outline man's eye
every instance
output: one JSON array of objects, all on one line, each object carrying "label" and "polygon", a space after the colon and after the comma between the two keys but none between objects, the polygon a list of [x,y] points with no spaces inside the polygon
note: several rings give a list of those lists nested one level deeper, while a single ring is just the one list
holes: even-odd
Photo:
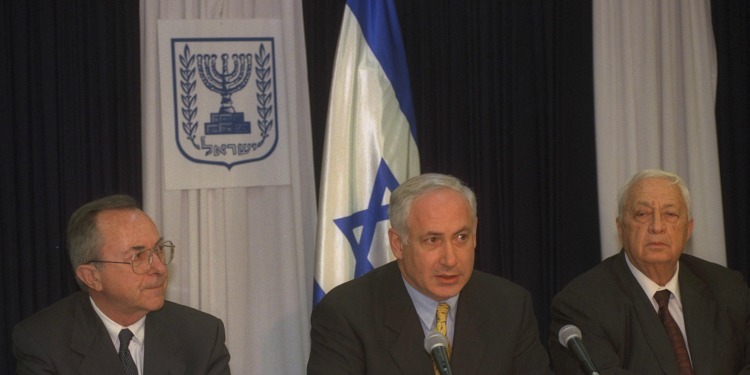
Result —
[{"label": "man's eye", "polygon": [[679,213],[675,212],[666,212],[664,215],[665,220],[669,221],[670,222],[676,222],[679,218],[680,217]]},{"label": "man's eye", "polygon": [[433,236],[425,238],[424,242],[429,245],[433,245],[439,243],[440,239],[436,236]]}]

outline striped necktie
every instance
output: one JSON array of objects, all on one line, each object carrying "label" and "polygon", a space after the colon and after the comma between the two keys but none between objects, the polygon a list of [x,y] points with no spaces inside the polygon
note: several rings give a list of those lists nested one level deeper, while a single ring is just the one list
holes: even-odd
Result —
[{"label": "striped necktie", "polygon": [[654,298],[657,302],[659,306],[658,315],[665,329],[675,354],[680,375],[694,375],[689,355],[681,330],[670,313],[668,307],[669,300],[671,292],[665,289],[655,293]]}]

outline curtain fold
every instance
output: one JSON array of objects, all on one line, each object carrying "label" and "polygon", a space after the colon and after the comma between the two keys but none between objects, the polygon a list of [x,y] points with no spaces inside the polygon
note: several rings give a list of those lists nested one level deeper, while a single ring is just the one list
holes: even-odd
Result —
[{"label": "curtain fold", "polygon": [[[141,0],[143,131],[143,174],[145,211],[152,216],[164,235],[176,243],[176,255],[170,270],[170,282],[166,298],[208,312],[222,319],[227,329],[227,345],[232,356],[230,366],[233,372],[243,374],[298,374],[304,372],[309,350],[309,315],[312,304],[312,270],[314,257],[316,214],[306,62],[301,9],[297,0],[267,1],[244,0],[214,1],[205,0],[161,1]],[[159,65],[157,25],[159,19],[248,19],[273,18],[281,21],[286,89],[285,109],[289,124],[278,124],[288,136],[291,166],[291,185],[213,189],[166,190],[163,172],[162,131],[161,109]]]},{"label": "curtain fold", "polygon": [[12,327],[20,320],[77,290],[65,243],[65,232],[69,217],[75,209],[87,201],[112,193],[127,193],[141,200],[140,150],[140,119],[138,40],[138,5],[132,1],[65,4],[54,1],[31,0],[18,2],[3,2],[0,6],[0,103],[0,112],[4,114],[3,135],[0,139],[0,240],[3,246],[0,268],[0,338],[0,372],[13,373],[15,367],[10,340]]},{"label": "curtain fold", "polygon": [[658,168],[679,174],[686,182],[691,192],[692,212],[696,226],[686,252],[716,263],[726,264],[717,138],[714,115],[714,97],[716,85],[716,52],[711,29],[709,0],[694,0],[677,2],[641,0],[628,1],[598,0],[593,2],[594,44],[594,76],[596,99],[597,168],[602,240],[602,258],[619,252],[620,246],[615,225],[618,189],[637,171],[646,168]]},{"label": "curtain fold", "polygon": [[726,0],[711,0],[711,6],[713,31],[716,42],[718,73],[718,78],[715,109],[719,148],[719,153],[727,254],[727,266],[742,272],[746,279],[750,276],[750,255],[747,251],[750,247],[750,214],[750,172],[750,104],[750,36],[750,2]]}]

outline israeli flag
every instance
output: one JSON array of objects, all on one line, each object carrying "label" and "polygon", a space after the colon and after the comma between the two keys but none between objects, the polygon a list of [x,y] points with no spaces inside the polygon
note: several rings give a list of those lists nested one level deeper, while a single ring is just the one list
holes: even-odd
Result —
[{"label": "israeli flag", "polygon": [[338,43],[332,82],[322,166],[313,299],[315,304],[335,286],[359,276],[394,259],[389,246],[387,232],[389,225],[387,212],[390,193],[403,181],[420,173],[419,158],[416,142],[415,118],[404,48],[393,0],[348,0],[344,13],[342,27]]}]

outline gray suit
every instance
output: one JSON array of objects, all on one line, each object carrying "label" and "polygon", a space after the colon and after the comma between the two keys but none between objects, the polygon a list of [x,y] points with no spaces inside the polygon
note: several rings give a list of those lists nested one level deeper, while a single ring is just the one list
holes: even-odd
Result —
[{"label": "gray suit", "polygon": [[[394,261],[332,290],[313,310],[311,335],[312,345],[307,374],[426,374],[434,374],[430,356],[423,349],[424,333],[413,304],[404,285],[399,269]],[[501,278],[475,271],[461,292],[456,313],[455,330],[451,361],[454,374],[549,374],[549,362],[547,354],[539,339],[537,324],[533,312],[530,294],[519,286]]]},{"label": "gray suit", "polygon": [[[573,355],[558,343],[557,334],[561,327],[572,323],[581,329],[584,344],[601,374],[678,374],[676,360],[664,329],[650,300],[627,266],[624,252],[620,252],[572,281],[553,299],[549,346],[550,354],[555,372],[560,375],[583,374],[581,367]],[[683,253],[680,259],[679,283],[689,350],[696,375],[712,375],[750,373],[750,296],[747,285],[739,273]]]},{"label": "gray suit", "polygon": [[[18,361],[17,374],[87,374],[96,375],[122,373],[122,366],[112,341],[99,317],[95,312],[86,293],[78,292],[18,323],[13,331],[13,350]],[[144,359],[144,374],[229,374],[229,354],[225,344],[225,335],[223,323],[215,317],[191,308],[166,301],[163,309],[148,314],[145,322]]]}]

